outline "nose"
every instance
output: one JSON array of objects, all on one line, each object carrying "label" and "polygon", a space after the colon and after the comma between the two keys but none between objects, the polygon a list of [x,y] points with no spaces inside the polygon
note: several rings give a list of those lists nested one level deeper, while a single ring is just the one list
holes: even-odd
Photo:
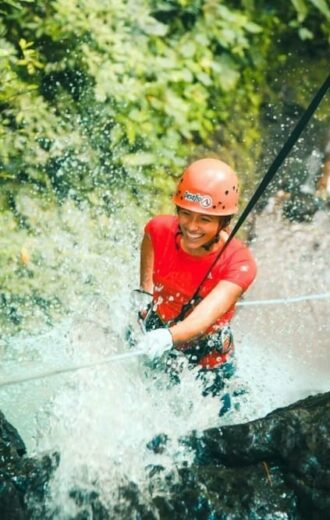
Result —
[{"label": "nose", "polygon": [[198,216],[194,215],[191,215],[187,221],[186,224],[186,228],[190,231],[198,230],[199,226]]}]

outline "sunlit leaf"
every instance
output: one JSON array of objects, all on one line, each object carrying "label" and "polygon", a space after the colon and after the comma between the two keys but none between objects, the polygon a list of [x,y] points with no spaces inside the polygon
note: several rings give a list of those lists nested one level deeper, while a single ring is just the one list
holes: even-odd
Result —
[{"label": "sunlit leaf", "polygon": [[244,27],[249,32],[255,34],[257,34],[263,31],[263,28],[259,25],[255,23],[251,22],[247,22]]},{"label": "sunlit leaf", "polygon": [[330,7],[328,2],[325,1],[327,0],[308,0],[328,19],[329,21],[330,19]]},{"label": "sunlit leaf", "polygon": [[151,17],[148,17],[148,18],[140,21],[140,26],[146,34],[150,35],[151,36],[159,36],[163,37],[167,34],[168,30],[168,27],[164,24],[160,23],[155,19]]},{"label": "sunlit leaf", "polygon": [[291,0],[291,1],[297,12],[299,22],[303,22],[304,21],[306,17],[308,12],[308,8],[305,0]]},{"label": "sunlit leaf", "polygon": [[183,56],[187,58],[191,58],[196,52],[196,46],[194,42],[190,40],[191,41],[187,41],[180,46],[179,51],[182,55]]},{"label": "sunlit leaf", "polygon": [[121,159],[123,163],[124,164],[128,166],[144,166],[153,164],[156,160],[156,158],[154,154],[145,152],[139,152],[137,153],[124,155]]},{"label": "sunlit leaf", "polygon": [[308,29],[303,27],[298,29],[300,30],[298,31],[299,35],[302,40],[311,40],[313,37],[313,33]]}]

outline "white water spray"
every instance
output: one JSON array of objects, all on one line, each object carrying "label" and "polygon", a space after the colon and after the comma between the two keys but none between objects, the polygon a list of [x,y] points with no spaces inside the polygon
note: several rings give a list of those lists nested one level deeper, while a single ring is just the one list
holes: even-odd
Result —
[{"label": "white water spray", "polygon": [[[265,293],[252,290],[248,298],[270,300],[277,305],[242,306],[234,323],[239,374],[228,383],[228,389],[244,388],[247,392],[235,400],[241,406],[223,418],[218,418],[219,398],[203,397],[193,370],[183,370],[181,385],[170,385],[166,372],[153,370],[145,360],[129,351],[124,341],[125,325],[128,319],[127,279],[117,277],[117,286],[122,282],[121,297],[109,302],[98,296],[93,297],[70,318],[60,323],[48,333],[41,336],[16,337],[9,341],[3,354],[1,377],[3,382],[16,380],[18,384],[0,387],[2,409],[8,418],[19,430],[27,444],[30,455],[58,451],[60,455],[60,463],[52,481],[49,508],[59,520],[69,519],[80,510],[70,493],[74,490],[97,493],[101,501],[109,510],[123,499],[120,494],[120,486],[135,482],[147,503],[155,490],[165,492],[164,478],[153,480],[149,479],[150,468],[160,464],[165,468],[163,474],[175,476],[177,466],[185,459],[189,461],[190,454],[179,445],[178,438],[196,430],[224,424],[240,422],[260,417],[274,409],[316,392],[328,390],[328,378],[320,377],[324,368],[314,364],[315,360],[324,366],[327,356],[320,342],[316,353],[313,344],[294,346],[295,328],[301,318],[307,321],[306,305],[313,305],[311,301],[294,301],[294,308],[286,302],[280,305],[278,300],[325,293],[324,286],[315,284],[312,291],[308,291],[306,286],[293,285],[290,291],[282,289],[280,294],[267,282],[263,284],[260,272],[260,287],[270,289]],[[147,443],[160,433],[165,433],[170,440],[166,455],[157,455],[147,448]],[[317,302],[319,314],[328,304],[328,300],[321,299]],[[18,383],[28,374],[29,379]],[[38,378],[48,373],[48,378]],[[125,274],[131,267],[127,264]]]}]

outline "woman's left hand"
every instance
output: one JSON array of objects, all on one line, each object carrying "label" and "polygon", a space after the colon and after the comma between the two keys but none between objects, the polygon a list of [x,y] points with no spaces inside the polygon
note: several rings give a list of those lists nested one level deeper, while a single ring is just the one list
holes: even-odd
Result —
[{"label": "woman's left hand", "polygon": [[142,351],[146,355],[152,360],[158,357],[161,357],[164,352],[171,349],[173,346],[173,341],[172,336],[168,328],[159,328],[146,333],[136,346],[136,349]]}]

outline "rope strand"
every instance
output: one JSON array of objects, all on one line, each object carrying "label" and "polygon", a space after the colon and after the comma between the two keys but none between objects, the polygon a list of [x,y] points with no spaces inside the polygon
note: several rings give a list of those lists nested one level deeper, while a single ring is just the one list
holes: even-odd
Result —
[{"label": "rope strand", "polygon": [[[89,369],[115,362],[126,360],[130,358],[141,356],[144,352],[136,350],[135,350],[121,354],[115,355],[97,362],[89,363],[68,367],[54,369],[48,372],[7,380],[0,382],[0,388],[22,383],[43,379],[67,373],[74,372],[85,369]],[[255,300],[243,302],[239,302],[237,306],[267,305],[278,304],[286,304],[312,300],[321,300],[330,299],[330,292],[315,294],[279,299]]]}]

